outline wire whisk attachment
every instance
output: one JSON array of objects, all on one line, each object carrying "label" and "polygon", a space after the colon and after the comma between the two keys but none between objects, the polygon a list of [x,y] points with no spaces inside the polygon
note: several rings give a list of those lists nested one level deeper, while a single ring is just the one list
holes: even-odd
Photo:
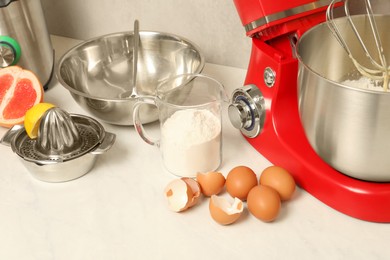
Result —
[{"label": "wire whisk attachment", "polygon": [[[390,68],[388,66],[382,42],[377,25],[370,0],[361,0],[364,2],[365,16],[368,22],[370,30],[364,30],[364,32],[359,32],[350,11],[349,0],[343,0],[344,4],[344,10],[348,23],[352,30],[356,40],[352,42],[355,44],[359,44],[364,55],[358,55],[359,59],[351,50],[351,46],[341,32],[339,27],[340,25],[335,22],[334,13],[335,6],[340,0],[332,0],[327,9],[326,14],[326,18],[327,24],[334,36],[346,52],[361,75],[369,78],[373,80],[378,80],[383,81],[383,87],[386,92],[388,89]],[[369,48],[368,45],[369,40],[373,41],[375,44],[374,48]],[[365,62],[359,57],[364,57],[370,62]],[[356,5],[356,0],[353,1]],[[371,66],[367,65],[371,63]]]}]

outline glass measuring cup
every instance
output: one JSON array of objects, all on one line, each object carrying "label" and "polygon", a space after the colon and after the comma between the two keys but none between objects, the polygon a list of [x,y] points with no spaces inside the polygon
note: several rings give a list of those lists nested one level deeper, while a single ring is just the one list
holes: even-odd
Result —
[{"label": "glass measuring cup", "polygon": [[[195,177],[198,172],[206,172],[213,171],[219,168],[222,160],[222,104],[228,100],[225,90],[222,84],[216,80],[208,76],[199,74],[183,74],[169,79],[165,81],[157,87],[156,96],[140,96],[133,108],[133,119],[135,128],[140,137],[147,143],[160,148],[162,158],[164,166],[169,172],[175,175],[183,177]],[[154,140],[148,136],[142,124],[139,114],[139,110],[142,104],[150,104],[156,106],[158,111],[160,126],[160,139]]]}]

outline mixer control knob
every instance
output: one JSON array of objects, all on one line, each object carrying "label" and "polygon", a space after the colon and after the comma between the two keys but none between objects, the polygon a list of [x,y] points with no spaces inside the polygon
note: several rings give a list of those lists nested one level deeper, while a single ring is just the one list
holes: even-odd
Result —
[{"label": "mixer control knob", "polygon": [[230,104],[228,110],[229,118],[233,126],[238,129],[244,128],[250,126],[252,122],[251,113],[248,107],[244,101],[240,100],[239,99],[238,103]]},{"label": "mixer control knob", "polygon": [[256,137],[260,132],[263,128],[265,115],[264,100],[263,96],[260,90],[254,85],[248,85],[241,88],[237,89],[233,92],[231,104],[229,105],[228,112],[229,118],[233,126],[238,129],[246,136],[252,138]]}]

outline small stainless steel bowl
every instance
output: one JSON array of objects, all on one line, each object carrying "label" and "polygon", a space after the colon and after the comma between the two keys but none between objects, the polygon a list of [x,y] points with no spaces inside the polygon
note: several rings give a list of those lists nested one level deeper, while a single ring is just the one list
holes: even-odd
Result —
[{"label": "small stainless steel bowl", "polygon": [[[133,125],[132,111],[136,98],[120,97],[123,92],[131,92],[133,72],[132,64],[133,60],[133,32],[123,32],[103,36],[86,41],[74,47],[62,56],[56,68],[56,75],[60,83],[69,91],[76,102],[93,116],[105,122],[120,125]],[[137,67],[137,82],[136,87],[139,96],[146,95],[154,95],[157,84],[169,78],[180,74],[191,73],[200,73],[205,65],[204,57],[197,46],[184,38],[174,35],[160,32],[140,31],[140,37]],[[154,106],[144,106],[140,113],[141,120],[145,123],[157,120],[158,116]]]}]

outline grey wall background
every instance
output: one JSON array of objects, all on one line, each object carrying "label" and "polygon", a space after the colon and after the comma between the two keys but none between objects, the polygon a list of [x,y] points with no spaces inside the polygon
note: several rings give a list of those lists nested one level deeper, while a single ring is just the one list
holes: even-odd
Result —
[{"label": "grey wall background", "polygon": [[[132,31],[133,23],[136,18],[140,21],[140,29],[173,33],[191,40],[201,48],[206,58],[206,62],[242,68],[247,68],[249,60],[251,41],[246,35],[232,0],[109,0],[65,0],[61,1],[55,0],[41,0],[45,14],[49,31],[52,34],[84,40],[110,33],[125,31]],[[390,13],[390,0],[371,0],[376,13]],[[353,0],[351,6],[352,11],[361,11],[363,0]]]},{"label": "grey wall background", "polygon": [[251,39],[246,35],[232,0],[110,0],[68,0],[64,1],[48,0],[41,0],[45,14],[49,33],[84,40],[110,33],[133,30],[133,21],[138,18],[140,25],[140,30],[148,30],[172,33],[182,36],[196,43],[202,50],[206,58],[206,62],[242,68],[247,68],[250,52]]}]

